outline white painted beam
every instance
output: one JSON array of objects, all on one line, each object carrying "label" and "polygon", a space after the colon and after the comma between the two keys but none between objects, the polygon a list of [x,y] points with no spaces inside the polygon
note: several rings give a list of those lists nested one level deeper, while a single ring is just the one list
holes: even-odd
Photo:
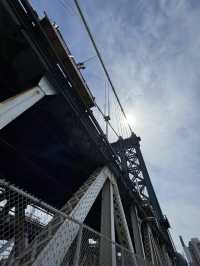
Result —
[{"label": "white painted beam", "polygon": [[0,103],[0,129],[4,128],[7,125],[23,113],[32,106],[39,101],[46,95],[51,95],[55,94],[55,92],[53,88],[46,78],[44,77],[43,77],[37,86],[31,89],[27,90],[8,99]]},{"label": "white painted beam", "polygon": [[[40,253],[32,265],[35,266],[45,266],[47,265],[52,266],[60,266],[68,250],[79,232],[80,226],[79,224],[67,219],[61,224],[61,225],[45,247]],[[100,172],[95,174],[96,178],[86,191],[70,214],[73,219],[77,220],[81,223],[84,221],[102,188],[108,176],[109,171],[105,166]],[[36,244],[40,244],[37,241]]]}]

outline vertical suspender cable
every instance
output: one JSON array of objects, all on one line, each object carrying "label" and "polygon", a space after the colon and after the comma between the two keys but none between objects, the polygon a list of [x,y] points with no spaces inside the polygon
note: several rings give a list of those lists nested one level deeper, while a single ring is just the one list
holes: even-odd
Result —
[{"label": "vertical suspender cable", "polygon": [[104,98],[105,96],[104,101],[104,117],[106,129],[106,137],[107,135],[107,124],[108,124],[106,119],[107,113],[107,94],[106,81],[104,84],[105,93]]},{"label": "vertical suspender cable", "polygon": [[105,118],[106,130],[106,136],[108,140],[108,112],[107,99],[108,95],[107,94],[107,89],[106,80],[105,82],[105,111],[104,112],[105,116],[106,120]]},{"label": "vertical suspender cable", "polygon": [[[110,114],[110,98],[109,100],[110,95],[109,90],[109,86],[107,86],[107,107],[108,115],[109,119],[111,119]],[[109,128],[107,128],[107,139],[108,137],[109,131],[108,133]]]}]

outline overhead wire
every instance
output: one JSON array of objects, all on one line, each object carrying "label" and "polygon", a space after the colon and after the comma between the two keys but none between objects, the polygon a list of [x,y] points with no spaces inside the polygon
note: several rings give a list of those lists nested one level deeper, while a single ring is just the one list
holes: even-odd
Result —
[{"label": "overhead wire", "polygon": [[[113,105],[113,110],[114,108],[113,116],[113,120],[114,120],[118,130],[119,136],[121,136],[122,135],[121,128],[119,121],[119,119],[118,121],[119,117],[117,116],[118,112],[118,105],[116,105],[114,100],[112,101]],[[118,119],[116,118],[118,117]]]},{"label": "overhead wire", "polygon": [[123,122],[124,118],[121,112],[120,111],[119,106],[117,106],[118,108],[117,107],[118,111],[118,115],[117,116],[119,123],[121,131],[121,137],[124,137],[124,131]]},{"label": "overhead wire", "polygon": [[[104,63],[101,55],[98,49],[89,27],[83,14],[79,4],[77,0],[74,0],[74,2],[78,11],[76,13],[76,9],[72,8],[72,6],[66,4],[66,1],[62,0],[58,0],[62,6],[63,6],[66,11],[73,11],[73,15],[77,15],[80,16],[83,23],[89,36],[97,55],[91,57],[83,61],[83,63],[85,63],[95,58],[96,57],[98,57],[107,79],[110,85],[118,104],[125,121],[127,121],[128,127],[130,132],[132,133],[132,129],[129,123],[128,122],[127,117],[119,99],[119,97],[113,84],[109,74]],[[125,135],[123,133],[122,124],[120,120],[119,122],[116,118],[116,124],[120,123],[118,130],[119,133],[115,130],[110,121],[106,123],[111,129],[117,137]],[[102,116],[105,121],[106,119],[106,115],[101,109],[97,103],[95,103],[95,105]],[[110,100],[111,99],[107,98],[107,103],[109,111],[107,110],[109,117],[110,111]],[[120,117],[120,113],[119,111],[119,115]]]},{"label": "overhead wire", "polygon": [[107,99],[108,103],[107,101],[108,107],[108,114],[110,117],[110,108],[111,110],[110,105],[110,93],[109,86],[107,86],[108,90],[107,91]]},{"label": "overhead wire", "polygon": [[96,55],[91,57],[90,57],[87,59],[83,61],[81,61],[81,63],[85,63],[84,64],[92,60],[97,57]]},{"label": "overhead wire", "polygon": [[[105,116],[104,113],[97,103],[95,101],[95,105],[98,110],[105,120]],[[111,123],[108,121],[108,124],[116,136],[119,138],[119,136],[120,136],[117,132],[113,127]]]},{"label": "overhead wire", "polygon": [[[110,97],[109,86],[107,86],[107,114],[110,120]],[[107,139],[108,137],[108,133],[109,135],[108,129],[107,127]],[[106,85],[108,84],[106,83],[105,83]]]},{"label": "overhead wire", "polygon": [[[105,83],[105,93],[104,97],[105,95],[104,104],[104,110],[105,118],[107,116],[108,118],[107,107],[107,90],[106,81]],[[106,122],[108,122],[106,118],[105,120],[106,130],[105,128],[106,131],[106,135],[108,139],[108,123]]]},{"label": "overhead wire", "polygon": [[[112,119],[111,114],[111,102],[115,102],[113,101],[111,101],[110,96],[111,98],[110,91],[110,87],[108,83],[106,86],[107,90],[106,97],[105,94],[105,89],[104,92],[104,101],[103,110],[101,109],[99,105],[95,102],[95,106],[96,106],[98,111],[99,111],[105,121],[105,116],[109,115],[108,116],[110,117],[110,121],[114,121],[113,122],[114,124],[118,124]],[[110,128],[114,133],[115,135],[119,137],[120,135],[119,131],[117,132],[115,128],[114,130],[114,127],[111,122],[110,122],[108,123],[107,123]],[[104,81],[104,79],[98,75],[91,72],[88,72],[93,75],[96,79],[97,78],[102,81]],[[105,112],[105,100],[107,97],[107,107]],[[105,84],[104,82],[104,86],[105,88]],[[107,110],[107,114],[106,112]]]},{"label": "overhead wire", "polygon": [[[66,12],[70,11],[70,10],[68,5],[63,1],[62,0],[58,0]],[[95,105],[98,111],[99,111],[105,121],[105,115],[104,113],[96,102],[95,101]],[[110,122],[108,120],[108,123],[107,123],[110,128],[114,133],[118,138],[119,136],[114,128]],[[92,56],[83,61],[82,63],[85,63],[92,60],[97,57],[99,56],[95,55],[93,56]],[[79,16],[80,17],[78,13],[74,11],[77,11],[71,7],[70,5],[71,9],[72,12],[73,10],[73,14]],[[97,77],[101,79],[99,76]],[[110,113],[110,109],[109,107],[109,111]],[[72,13],[70,12],[71,14],[72,16]],[[109,100],[108,101],[109,103]]]},{"label": "overhead wire", "polygon": [[67,5],[66,0],[65,1],[59,0],[58,1],[58,3],[59,1],[62,6],[63,7],[69,11],[71,11],[69,13],[74,16],[74,15],[76,16],[79,14],[75,11],[77,10],[71,6],[69,0]]},{"label": "overhead wire", "polygon": [[122,105],[120,101],[117,93],[113,83],[111,79],[107,69],[105,65],[99,50],[97,46],[95,41],[88,24],[83,13],[79,3],[78,0],[74,0],[74,2],[75,4],[82,21],[84,25],[92,43],[97,55],[102,67],[110,85],[112,89],[118,103],[122,113],[123,113],[125,119],[126,119],[129,129],[131,133],[133,132],[131,127],[128,121],[126,114]]},{"label": "overhead wire", "polygon": [[[110,91],[110,86],[111,85],[107,84],[105,89],[105,82],[104,84],[104,101],[103,110],[100,112],[102,116],[109,116],[112,123],[108,123],[108,125],[112,130],[114,129],[113,124],[116,128],[115,131],[115,135],[119,137],[120,136],[126,136],[126,134],[124,134],[123,126],[125,123],[126,122],[124,117],[119,106],[116,101],[115,95]],[[95,76],[95,77],[103,81],[103,78],[93,73],[91,74]],[[111,112],[111,109],[113,109],[113,112]],[[101,108],[98,105],[99,109]],[[112,108],[111,106],[112,103]],[[111,98],[112,96],[112,100]],[[106,102],[107,100],[107,104]]]}]

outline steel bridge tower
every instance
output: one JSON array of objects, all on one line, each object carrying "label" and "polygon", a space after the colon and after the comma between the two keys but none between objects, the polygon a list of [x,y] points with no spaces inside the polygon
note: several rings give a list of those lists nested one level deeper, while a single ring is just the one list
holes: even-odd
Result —
[{"label": "steel bridge tower", "polygon": [[162,212],[150,179],[140,148],[140,138],[133,134],[125,139],[121,137],[116,142],[110,143],[92,112],[95,103],[92,95],[60,32],[50,21],[47,16],[40,18],[27,0],[1,0],[0,5],[0,62],[1,66],[0,83],[0,156],[1,160],[0,171],[0,265],[53,265],[63,265],[138,266],[167,266],[176,265],[176,253],[169,231],[169,222]]}]

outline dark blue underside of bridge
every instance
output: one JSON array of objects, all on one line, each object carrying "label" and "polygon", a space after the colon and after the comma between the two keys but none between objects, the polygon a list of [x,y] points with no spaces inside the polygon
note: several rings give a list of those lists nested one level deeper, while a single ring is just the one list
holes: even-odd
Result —
[{"label": "dark blue underside of bridge", "polygon": [[[99,151],[98,146],[94,144],[89,136],[87,131],[62,94],[58,92],[58,94],[53,96],[47,96],[0,131],[0,176],[24,189],[50,204],[60,208],[83,183],[96,168],[106,164],[105,160]],[[38,84],[41,77],[47,73],[41,59],[21,32],[21,28],[11,19],[9,12],[0,3],[0,31],[1,35],[0,46],[0,101],[7,99]],[[52,67],[58,62],[52,55],[50,48],[43,44],[40,37],[41,33],[37,27],[38,33],[34,37],[40,47],[39,52],[49,50],[48,60],[52,56],[50,63]],[[84,111],[82,103],[78,99],[75,88],[68,88],[64,86],[64,90],[75,100],[75,104],[82,115]],[[98,138],[98,135],[93,124],[86,117],[87,123],[86,127],[90,127],[90,132]],[[31,15],[27,19],[25,14],[24,22],[30,23]],[[32,38],[31,31],[26,31]],[[17,1],[15,4],[20,7]],[[51,76],[51,71],[47,74]]]},{"label": "dark blue underside of bridge", "polygon": [[105,163],[103,159],[98,152],[80,125],[80,123],[67,108],[66,103],[60,96],[48,96],[29,110],[23,114],[3,129],[0,133],[0,157],[1,161],[0,172],[1,176],[5,178],[11,182],[32,193],[38,197],[57,207],[61,207],[66,201],[83,183],[95,169]]},{"label": "dark blue underside of bridge", "polygon": [[[42,36],[38,26],[32,29],[30,21],[34,18],[29,14],[28,19],[24,13],[18,17],[21,19],[24,15],[24,25],[23,20],[20,22],[25,28],[30,22],[30,28],[26,32],[35,42],[28,42],[22,33],[21,28],[12,21],[10,14],[0,2],[0,31],[1,35],[0,44],[0,101],[7,99],[37,85],[42,76],[47,76],[58,93],[52,96],[47,96],[40,101],[9,124],[0,131],[0,177],[27,191],[42,200],[60,209],[67,201],[80,187],[93,171],[102,166],[114,162],[113,155],[111,148],[97,129],[86,111],[83,99],[80,99],[80,93],[81,88],[78,86],[69,87],[60,72],[55,75],[57,61],[51,48]],[[100,221],[100,198],[100,194],[87,218],[86,223],[99,231]],[[11,4],[19,6],[18,2],[9,1]],[[37,54],[32,47],[37,47]],[[43,63],[45,57],[46,66]],[[78,110],[77,113],[72,105]],[[80,116],[85,119],[80,120]]]}]

